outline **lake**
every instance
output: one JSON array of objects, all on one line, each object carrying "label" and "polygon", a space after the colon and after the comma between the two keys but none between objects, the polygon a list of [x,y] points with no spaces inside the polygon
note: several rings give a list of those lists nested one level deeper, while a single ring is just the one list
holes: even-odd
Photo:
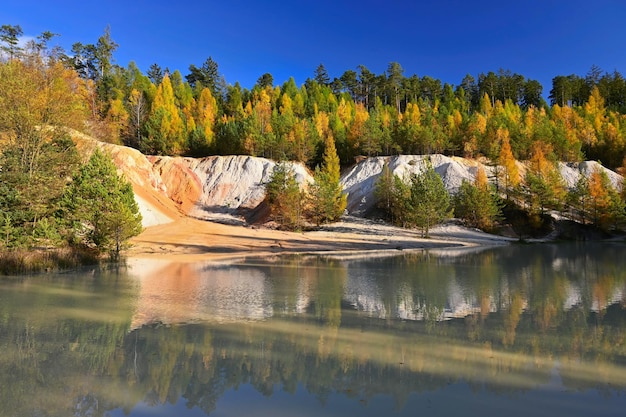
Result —
[{"label": "lake", "polygon": [[230,263],[171,263],[153,260],[130,260],[123,266],[77,272],[0,279],[0,416],[348,416],[480,415],[485,416],[617,416],[626,409],[626,245],[619,243],[572,243],[402,252],[397,255],[335,258],[296,256],[243,260]]}]

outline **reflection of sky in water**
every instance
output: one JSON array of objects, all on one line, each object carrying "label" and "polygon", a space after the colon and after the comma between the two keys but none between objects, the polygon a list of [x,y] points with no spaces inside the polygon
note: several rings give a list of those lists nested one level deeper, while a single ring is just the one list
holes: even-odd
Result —
[{"label": "reflection of sky in water", "polygon": [[[276,417],[302,417],[387,416],[461,416],[553,417],[557,416],[580,417],[621,415],[626,406],[626,396],[617,397],[613,396],[609,402],[599,392],[590,391],[580,392],[573,396],[561,386],[550,385],[519,394],[496,396],[463,383],[455,383],[447,386],[445,390],[430,391],[425,393],[410,393],[401,405],[389,395],[377,395],[367,399],[357,397],[353,398],[345,393],[330,393],[322,400],[299,386],[295,393],[287,393],[277,386],[272,396],[264,396],[251,386],[246,384],[224,393],[216,404],[216,409],[209,414],[212,417],[243,416]],[[184,398],[175,403],[154,407],[139,403],[128,415],[119,409],[109,413],[113,417],[185,416],[194,417],[207,416],[204,412],[197,408],[188,409]]]}]

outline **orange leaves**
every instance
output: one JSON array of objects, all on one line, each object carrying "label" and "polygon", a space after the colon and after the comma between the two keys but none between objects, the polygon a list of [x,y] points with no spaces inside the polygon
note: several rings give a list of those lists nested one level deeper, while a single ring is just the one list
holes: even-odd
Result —
[{"label": "orange leaves", "polygon": [[489,184],[485,169],[482,165],[479,165],[477,169],[475,180],[475,186],[480,189],[482,190],[486,190],[489,188]]},{"label": "orange leaves", "polygon": [[496,133],[496,138],[501,144],[499,156],[499,163],[503,168],[503,172],[502,174],[506,189],[513,188],[519,184],[520,180],[520,176],[515,157],[514,157],[511,149],[508,129],[499,127]]},{"label": "orange leaves", "polygon": [[355,107],[355,111],[353,120],[348,132],[347,138],[350,145],[352,149],[356,150],[359,148],[361,139],[365,136],[365,124],[369,118],[369,114],[367,110],[362,103],[357,103]]}]

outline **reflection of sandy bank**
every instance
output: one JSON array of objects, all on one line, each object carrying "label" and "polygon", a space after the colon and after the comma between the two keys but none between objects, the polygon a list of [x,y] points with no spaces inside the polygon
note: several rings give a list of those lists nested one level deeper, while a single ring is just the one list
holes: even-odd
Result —
[{"label": "reflection of sandy bank", "polygon": [[159,322],[167,324],[174,323],[184,323],[192,321],[208,321],[257,320],[271,316],[272,312],[267,292],[265,275],[259,270],[203,269],[201,264],[185,263],[170,263],[163,261],[141,260],[130,260],[129,265],[140,284],[138,299],[131,327],[136,328],[149,323]]}]

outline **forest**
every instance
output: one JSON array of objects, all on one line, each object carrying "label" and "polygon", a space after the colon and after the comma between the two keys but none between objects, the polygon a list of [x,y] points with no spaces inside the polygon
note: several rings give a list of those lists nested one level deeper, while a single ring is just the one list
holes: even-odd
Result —
[{"label": "forest", "polygon": [[43,33],[28,51],[18,46],[21,28],[4,24],[0,39],[4,58],[26,56],[34,51],[75,71],[82,83],[76,91],[84,100],[91,134],[102,140],[134,147],[148,154],[205,156],[212,154],[247,154],[281,160],[299,161],[313,167],[321,161],[325,139],[333,137],[342,166],[352,164],[356,156],[441,153],[451,155],[497,159],[504,138],[509,139],[513,156],[520,161],[529,159],[537,142],[549,158],[562,161],[598,160],[611,169],[622,167],[625,148],[626,79],[617,71],[609,73],[593,65],[586,75],[554,75],[548,102],[543,99],[544,88],[539,82],[504,69],[466,76],[455,86],[429,76],[405,75],[400,63],[390,62],[385,73],[375,74],[362,65],[346,71],[338,77],[330,77],[323,64],[312,70],[312,76],[299,87],[292,78],[276,86],[271,73],[262,74],[251,89],[227,82],[216,61],[209,57],[199,67],[191,63],[186,74],[154,64],[144,73],[132,61],[126,68],[115,64],[114,53],[118,46],[107,28],[95,44],[74,43],[70,52],[50,45],[55,35],[49,32]]},{"label": "forest", "polygon": [[[541,83],[505,69],[466,76],[456,86],[429,76],[406,75],[400,63],[390,62],[385,72],[377,75],[361,65],[333,78],[321,63],[299,87],[292,78],[277,86],[270,72],[262,74],[251,89],[227,82],[216,61],[209,57],[200,65],[190,64],[186,74],[153,63],[145,73],[132,62],[125,67],[115,64],[114,53],[118,47],[107,27],[94,44],[75,43],[69,52],[53,45],[56,34],[45,32],[24,46],[19,43],[23,33],[20,25],[3,25],[0,29],[0,87],[1,127],[5,143],[18,145],[16,154],[3,150],[4,166],[10,166],[12,154],[25,178],[12,184],[25,195],[37,195],[35,175],[48,175],[45,160],[64,160],[62,128],[75,127],[103,141],[134,147],[145,154],[195,156],[242,154],[265,157],[278,161],[298,161],[338,182],[338,166],[348,166],[364,156],[438,153],[478,159],[505,169],[496,181],[507,201],[514,193],[536,212],[562,207],[568,197],[580,209],[582,222],[592,216],[607,229],[617,228],[624,218],[623,199],[599,176],[593,184],[580,184],[584,191],[567,197],[554,174],[556,162],[600,161],[604,166],[621,172],[626,151],[626,80],[618,71],[606,72],[593,65],[586,75],[554,75],[547,102]],[[42,197],[39,211],[25,208],[17,214],[15,188],[0,200],[4,213],[2,234],[5,247],[26,223],[31,235],[41,227],[45,236],[55,215]],[[338,217],[319,206],[313,216],[317,223]],[[515,168],[515,161],[529,161],[531,176],[522,178]],[[62,197],[65,184],[60,180],[54,192],[45,191],[42,195]],[[18,124],[16,114],[27,107],[31,115]],[[320,191],[338,199],[336,185]],[[603,220],[599,213],[613,210],[614,214]],[[44,146],[51,137],[56,146]],[[5,186],[11,184],[4,169]],[[47,134],[39,127],[48,126]]]}]

